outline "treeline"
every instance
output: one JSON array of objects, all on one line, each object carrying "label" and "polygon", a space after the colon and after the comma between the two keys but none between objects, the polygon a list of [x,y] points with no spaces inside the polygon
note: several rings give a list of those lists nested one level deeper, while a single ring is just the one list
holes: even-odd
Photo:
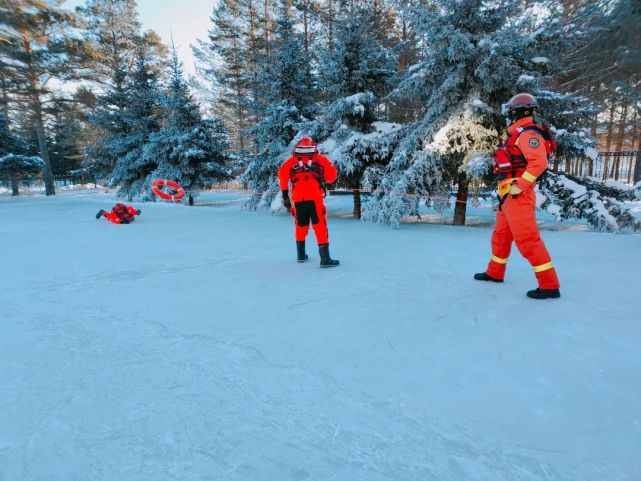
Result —
[{"label": "treeline", "polygon": [[[610,138],[625,138],[630,119],[638,119],[641,46],[635,30],[641,20],[637,0],[572,1],[442,0],[220,0],[212,9],[210,34],[192,47],[197,63],[197,75],[187,83],[175,54],[152,32],[141,32],[134,0],[92,0],[72,14],[49,2],[33,0],[2,3],[3,39],[0,45],[2,104],[15,134],[24,138],[30,154],[39,154],[54,172],[82,168],[120,188],[122,195],[147,196],[149,179],[160,174],[184,182],[191,191],[231,175],[256,192],[249,207],[269,206],[278,192],[274,174],[298,137],[311,134],[340,169],[339,185],[355,190],[355,216],[392,224],[419,211],[419,195],[443,197],[454,187],[461,201],[485,182],[491,155],[505,128],[499,105],[518,91],[531,90],[542,102],[542,119],[550,123],[559,140],[561,156],[594,156],[603,116],[624,117],[623,136]],[[82,82],[72,95],[52,89],[50,79]],[[465,202],[456,202],[455,223],[465,222]],[[360,190],[364,188],[373,192],[361,211]],[[437,200],[432,206],[439,209],[447,204]]]},{"label": "treeline", "polygon": [[[560,144],[559,156],[595,157],[597,124],[610,100],[626,95],[632,112],[639,108],[641,44],[635,30],[641,19],[638,3],[633,0],[585,1],[380,0],[222,0],[214,10],[209,38],[193,49],[199,61],[202,92],[215,91],[218,101],[211,103],[214,112],[226,120],[236,149],[244,160],[242,178],[258,193],[251,206],[269,205],[277,191],[273,172],[289,153],[297,136],[311,135],[339,166],[341,185],[355,190],[354,215],[361,217],[360,188],[372,189],[373,195],[364,206],[363,217],[379,222],[398,223],[402,217],[418,213],[418,195],[446,198],[452,188],[457,188],[454,223],[464,224],[467,194],[487,181],[488,165],[505,127],[498,107],[516,92],[527,90],[540,97],[542,120],[550,123]],[[432,206],[439,208],[444,204],[437,200]]]},{"label": "treeline", "polygon": [[25,157],[22,163],[0,161],[0,170],[10,171],[13,180],[33,172],[33,164],[26,161],[31,155],[41,158],[47,196],[55,193],[53,176],[72,172],[93,177],[119,188],[120,194],[129,197],[150,197],[150,182],[159,176],[177,180],[190,193],[214,182],[230,178],[230,163],[226,133],[222,121],[215,118],[204,118],[189,88],[174,47],[168,48],[154,31],[142,31],[135,0],[90,0],[74,12],[65,11],[60,1],[28,0],[3,0],[0,4],[0,77],[1,81],[0,159],[10,154]]}]

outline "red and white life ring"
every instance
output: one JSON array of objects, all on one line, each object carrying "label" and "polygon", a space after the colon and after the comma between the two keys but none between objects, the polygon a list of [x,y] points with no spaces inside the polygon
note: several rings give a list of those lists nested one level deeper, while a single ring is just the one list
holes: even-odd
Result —
[{"label": "red and white life ring", "polygon": [[[152,190],[154,194],[161,198],[165,200],[174,201],[178,201],[182,200],[185,196],[185,192],[183,188],[177,183],[173,181],[163,179],[159,179],[152,182]],[[176,192],[171,194],[160,189],[165,186]]]}]

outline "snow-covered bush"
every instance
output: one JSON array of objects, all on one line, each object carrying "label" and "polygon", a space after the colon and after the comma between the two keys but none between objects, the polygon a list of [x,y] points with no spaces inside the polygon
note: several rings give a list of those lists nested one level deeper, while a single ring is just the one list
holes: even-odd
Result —
[{"label": "snow-covered bush", "polygon": [[17,154],[8,154],[0,158],[0,177],[6,177],[11,180],[12,188],[12,195],[19,195],[18,183],[21,178],[41,173],[45,166],[45,162],[42,158],[35,156],[29,156]]},{"label": "snow-covered bush", "polygon": [[545,198],[541,207],[561,219],[574,218],[587,220],[595,229],[610,232],[616,232],[628,229],[636,231],[641,229],[641,222],[635,218],[623,202],[616,198],[603,195],[601,190],[604,186],[598,186],[597,182],[581,179],[571,178],[565,175],[547,172],[540,181],[540,192]]}]

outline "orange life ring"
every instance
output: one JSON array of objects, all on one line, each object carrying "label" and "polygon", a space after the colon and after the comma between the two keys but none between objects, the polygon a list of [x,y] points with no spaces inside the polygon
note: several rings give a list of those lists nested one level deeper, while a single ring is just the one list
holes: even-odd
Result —
[{"label": "orange life ring", "polygon": [[[163,199],[173,201],[178,201],[182,200],[185,196],[185,192],[183,188],[177,183],[173,181],[163,179],[159,179],[152,182],[152,190],[154,194]],[[176,192],[173,194],[167,193],[160,189],[164,186],[169,187]]]}]

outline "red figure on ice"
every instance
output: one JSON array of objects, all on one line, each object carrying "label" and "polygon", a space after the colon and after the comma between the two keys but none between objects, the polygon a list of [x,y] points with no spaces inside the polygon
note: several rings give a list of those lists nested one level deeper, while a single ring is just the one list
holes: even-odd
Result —
[{"label": "red figure on ice", "polygon": [[[304,262],[309,258],[305,252],[305,241],[311,221],[319,248],[321,260],[321,267],[336,267],[340,261],[331,259],[329,251],[329,242],[326,209],[323,199],[325,194],[324,184],[334,182],[337,177],[337,169],[328,158],[318,152],[317,146],[310,137],[303,137],[297,144],[293,152],[293,156],[286,160],[280,168],[278,175],[283,198],[283,205],[293,214],[295,221],[295,234],[298,262]],[[292,186],[291,201],[289,197],[289,187],[290,181]]]},{"label": "red figure on ice", "polygon": [[103,217],[116,224],[129,224],[135,220],[135,215],[140,215],[142,211],[131,206],[127,206],[121,203],[117,203],[112,209],[110,213],[102,209],[96,214],[96,219]]}]

